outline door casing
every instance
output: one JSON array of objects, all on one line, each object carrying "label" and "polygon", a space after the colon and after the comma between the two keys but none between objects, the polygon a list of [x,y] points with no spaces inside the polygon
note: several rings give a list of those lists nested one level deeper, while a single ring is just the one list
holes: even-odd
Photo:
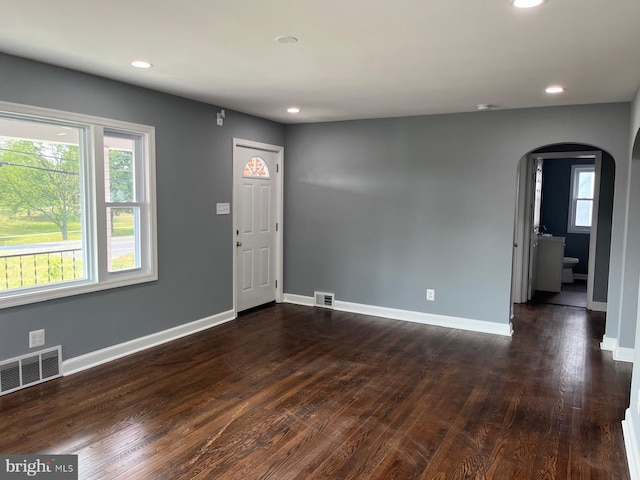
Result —
[{"label": "door casing", "polygon": [[[282,146],[268,144],[245,139],[233,138],[232,163],[232,197],[235,203],[236,193],[236,175],[240,173],[236,171],[235,163],[237,147],[243,147],[273,152],[277,155],[277,166],[275,174],[271,176],[275,180],[276,196],[276,221],[277,225],[276,236],[275,266],[276,274],[276,302],[281,303],[283,299],[283,201],[284,157],[284,147]],[[236,213],[237,209],[235,204],[232,204],[232,220],[233,226],[231,238],[231,248],[233,260],[233,306],[234,316],[237,316],[237,258],[235,242],[236,242],[236,231],[238,228],[238,219]]]},{"label": "door casing", "polygon": [[[595,185],[593,211],[594,215],[590,235],[587,283],[587,310],[606,311],[606,303],[597,302],[593,300],[593,293],[595,269],[595,257],[598,223],[599,194],[601,170],[602,150],[589,151],[558,152],[531,154],[526,157],[526,161],[522,166],[526,172],[533,170],[533,162],[537,159],[587,158],[594,160],[595,168]],[[530,207],[533,193],[531,188],[525,188],[522,193],[523,182],[521,170],[520,175],[519,190],[524,197],[518,199],[516,218],[516,235],[513,243],[527,247],[521,249],[512,273],[515,277],[514,282],[519,284],[512,289],[514,294],[512,301],[516,303],[524,303],[528,300],[527,295],[529,287],[529,259],[530,251],[528,247],[530,243],[530,221],[529,216],[521,210]],[[526,182],[529,176],[525,174]]]}]

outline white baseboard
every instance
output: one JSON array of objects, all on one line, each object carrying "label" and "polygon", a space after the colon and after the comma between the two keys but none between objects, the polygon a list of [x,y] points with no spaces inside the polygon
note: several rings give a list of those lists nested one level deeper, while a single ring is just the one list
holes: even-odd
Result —
[{"label": "white baseboard", "polygon": [[236,318],[234,310],[231,310],[152,334],[99,350],[75,357],[63,361],[63,375],[70,375],[123,357],[206,329],[228,322]]},{"label": "white baseboard", "polygon": [[[334,309],[340,311],[362,314],[429,325],[447,327],[476,332],[494,334],[506,336],[511,336],[513,332],[512,323],[505,324],[455,317],[419,312],[396,309],[341,301],[336,300],[334,303]],[[314,298],[298,295],[285,294],[284,302],[307,306],[314,306]]]},{"label": "white baseboard", "polygon": [[288,303],[306,306],[314,306],[315,302],[314,297],[309,297],[300,295],[292,294],[284,294],[283,302]]},{"label": "white baseboard", "polygon": [[631,348],[619,347],[619,345],[613,353],[614,360],[618,361],[622,361],[626,362],[633,363],[634,359],[634,349]]},{"label": "white baseboard", "polygon": [[588,307],[590,307],[589,310],[593,311],[602,312],[606,312],[607,310],[607,303],[605,302],[600,302],[592,301]]},{"label": "white baseboard", "polygon": [[626,409],[625,418],[622,422],[622,426],[625,446],[626,453],[631,480],[640,480],[640,451],[637,440],[637,436],[633,427],[633,423],[630,418],[630,410]]},{"label": "white baseboard", "polygon": [[617,361],[632,362],[634,361],[634,348],[619,347],[618,340],[614,338],[610,338],[605,335],[600,345],[601,350],[610,351],[613,353],[613,359]]},{"label": "white baseboard", "polygon": [[617,347],[617,339],[608,337],[605,335],[603,338],[602,342],[600,344],[601,350],[611,351],[613,352]]},{"label": "white baseboard", "polygon": [[588,274],[577,273],[573,273],[574,278],[580,280],[588,280]]}]

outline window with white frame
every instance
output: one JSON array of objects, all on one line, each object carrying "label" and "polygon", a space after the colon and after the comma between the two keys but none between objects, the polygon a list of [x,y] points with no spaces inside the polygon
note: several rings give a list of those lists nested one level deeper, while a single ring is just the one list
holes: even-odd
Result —
[{"label": "window with white frame", "polygon": [[593,209],[595,186],[595,169],[594,165],[573,165],[571,176],[571,191],[568,226],[568,232],[573,233],[590,233],[593,217]]},{"label": "window with white frame", "polygon": [[0,102],[0,308],[149,281],[157,280],[154,127],[88,116]]}]

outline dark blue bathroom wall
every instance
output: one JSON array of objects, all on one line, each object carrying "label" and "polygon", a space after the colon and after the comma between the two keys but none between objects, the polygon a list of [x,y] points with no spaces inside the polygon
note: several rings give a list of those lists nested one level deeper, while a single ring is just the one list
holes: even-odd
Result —
[{"label": "dark blue bathroom wall", "polygon": [[554,236],[565,236],[565,256],[578,258],[580,262],[574,269],[575,273],[587,274],[588,268],[590,234],[576,234],[567,232],[569,215],[571,180],[571,166],[576,165],[593,165],[595,161],[586,159],[545,159],[543,169],[542,201],[541,210],[541,225],[546,226],[546,233],[550,233]]}]

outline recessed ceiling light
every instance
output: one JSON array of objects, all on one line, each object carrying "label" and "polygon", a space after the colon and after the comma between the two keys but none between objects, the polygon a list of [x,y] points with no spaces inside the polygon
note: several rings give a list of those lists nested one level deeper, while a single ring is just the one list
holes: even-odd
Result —
[{"label": "recessed ceiling light", "polygon": [[298,113],[300,112],[300,108],[296,107],[289,107],[287,110],[288,113],[294,113],[292,114]]},{"label": "recessed ceiling light", "polygon": [[130,62],[130,65],[134,67],[144,69],[150,68],[154,65],[146,61],[142,60],[135,60]]},{"label": "recessed ceiling light", "polygon": [[525,9],[528,8],[533,8],[542,5],[547,0],[511,0],[510,4],[514,7],[519,8]]},{"label": "recessed ceiling light", "polygon": [[290,44],[297,43],[298,41],[297,37],[291,36],[279,36],[274,39],[279,43],[286,44]]},{"label": "recessed ceiling light", "polygon": [[551,85],[553,86],[548,86],[545,90],[546,93],[552,94],[556,94],[564,92],[564,88],[562,86],[556,85]]},{"label": "recessed ceiling light", "polygon": [[477,111],[488,111],[492,110],[493,106],[488,104],[478,104],[476,108],[477,108]]}]

